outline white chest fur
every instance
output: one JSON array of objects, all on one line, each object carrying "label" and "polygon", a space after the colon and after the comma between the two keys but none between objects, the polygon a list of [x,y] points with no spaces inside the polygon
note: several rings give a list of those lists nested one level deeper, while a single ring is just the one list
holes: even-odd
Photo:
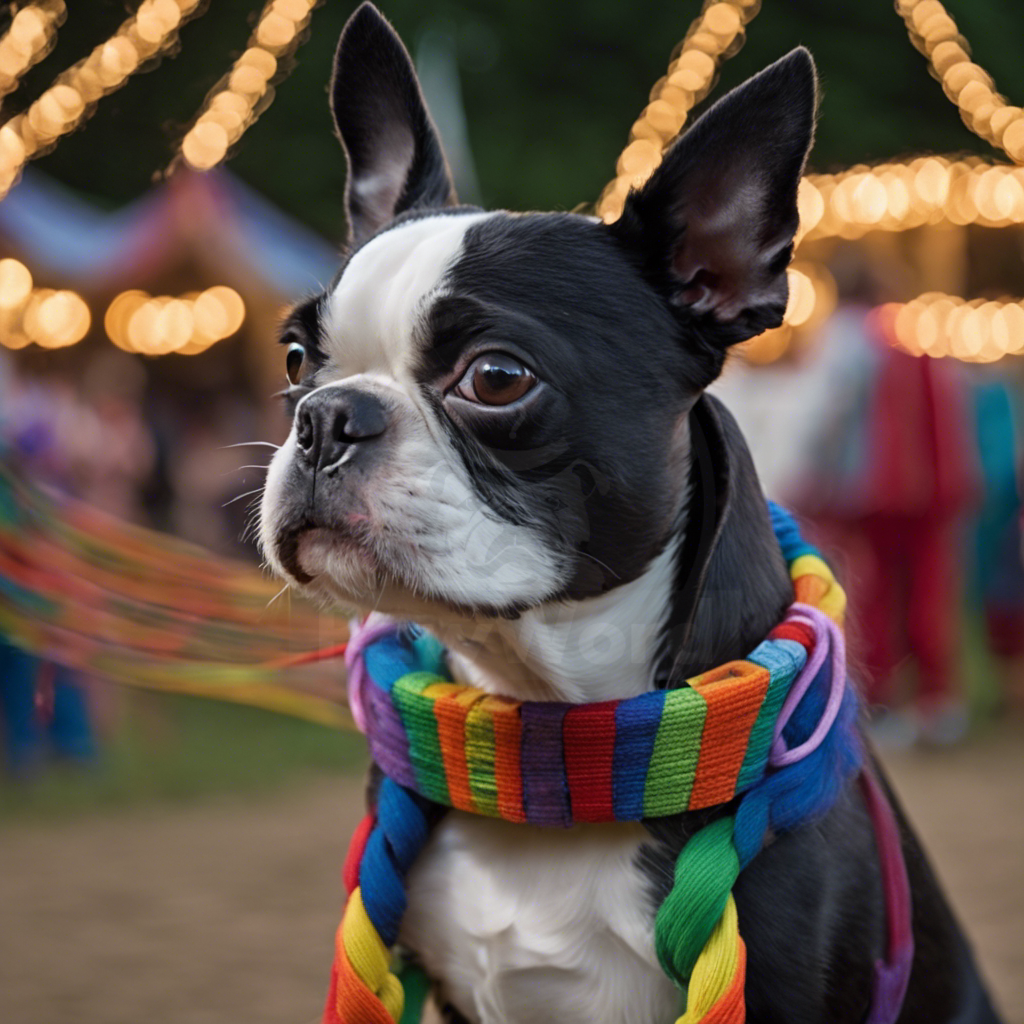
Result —
[{"label": "white chest fur", "polygon": [[652,900],[635,859],[647,833],[634,824],[585,825],[566,830],[544,829],[449,812],[415,865],[409,879],[409,907],[402,925],[401,942],[421,955],[430,976],[444,981],[447,997],[472,1024],[534,1024],[540,1020],[566,1024],[658,1024],[673,1021],[680,1011],[680,994],[660,969],[654,949]]}]

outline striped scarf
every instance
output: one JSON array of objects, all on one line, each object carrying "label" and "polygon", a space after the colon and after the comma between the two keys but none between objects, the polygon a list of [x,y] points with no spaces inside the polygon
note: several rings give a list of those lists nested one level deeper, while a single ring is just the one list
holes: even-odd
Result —
[{"label": "striped scarf", "polygon": [[[769,833],[792,829],[823,815],[864,763],[855,723],[859,704],[846,676],[842,623],[846,596],[818,552],[803,540],[790,514],[772,505],[772,522],[792,579],[796,600],[780,623],[746,659],[727,663],[685,681],[688,685],[617,701],[583,704],[513,700],[453,682],[440,643],[414,626],[380,623],[356,631],[347,653],[352,710],[384,775],[374,811],[359,825],[346,862],[345,881],[349,896],[338,935],[324,1024],[391,1024],[417,1020],[427,983],[413,967],[392,973],[392,954],[407,901],[405,878],[445,807],[537,826],[568,826],[584,822],[638,821],[739,802],[690,838],[677,860],[674,885],[655,915],[655,948],[663,968],[685,994],[685,1011],[676,1024],[742,1024],[746,955],[731,889],[740,871],[760,851]],[[877,973],[873,1024],[894,1021],[907,983],[910,922],[890,933],[889,956]],[[883,853],[906,882],[893,826]]]}]

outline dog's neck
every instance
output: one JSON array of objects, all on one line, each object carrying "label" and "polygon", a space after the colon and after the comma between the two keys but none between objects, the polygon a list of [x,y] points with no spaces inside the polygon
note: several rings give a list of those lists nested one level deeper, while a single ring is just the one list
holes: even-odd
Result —
[{"label": "dog's neck", "polygon": [[491,620],[443,626],[434,630],[450,651],[453,669],[460,678],[484,690],[521,699],[578,702],[608,700],[634,696],[652,688],[661,632],[668,616],[675,576],[675,545],[673,541],[639,578],[592,599],[548,605],[527,611],[515,620]]},{"label": "dog's neck", "polygon": [[585,702],[627,698],[660,686],[677,685],[690,675],[747,655],[779,620],[792,598],[792,591],[748,450],[732,418],[717,402],[703,398],[693,416],[701,435],[691,454],[690,483],[677,531],[640,577],[595,598],[535,608],[512,620],[463,620],[430,626],[451,652],[453,669],[461,679],[486,691],[520,699]]}]

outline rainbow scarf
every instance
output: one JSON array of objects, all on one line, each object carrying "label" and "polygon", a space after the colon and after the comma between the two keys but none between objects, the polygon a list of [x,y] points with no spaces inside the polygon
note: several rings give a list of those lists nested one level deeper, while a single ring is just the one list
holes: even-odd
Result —
[{"label": "rainbow scarf", "polygon": [[[324,1024],[390,1024],[417,1020],[426,982],[413,970],[392,974],[390,949],[396,942],[406,903],[405,878],[444,807],[533,825],[566,827],[581,822],[636,821],[724,805],[740,797],[733,810],[692,835],[677,860],[674,885],[655,916],[655,946],[662,966],[686,994],[686,1009],[676,1024],[743,1024],[746,955],[731,891],[739,872],[760,851],[768,833],[795,828],[824,814],[864,763],[855,723],[859,703],[846,677],[842,624],[846,596],[818,552],[802,539],[789,513],[772,505],[773,525],[792,577],[796,599],[785,618],[749,656],[693,677],[682,688],[649,692],[630,699],[578,705],[513,700],[453,682],[440,643],[415,627],[384,623],[365,627],[354,636],[347,654],[352,711],[368,738],[373,757],[384,773],[375,811],[365,818],[353,838],[344,874],[349,897],[339,931]],[[894,1022],[905,991],[912,951],[908,914],[905,926],[890,927],[889,956],[877,969],[873,1024]],[[875,818],[884,867],[888,861],[898,904],[907,885],[889,805],[876,786],[866,791]]]}]

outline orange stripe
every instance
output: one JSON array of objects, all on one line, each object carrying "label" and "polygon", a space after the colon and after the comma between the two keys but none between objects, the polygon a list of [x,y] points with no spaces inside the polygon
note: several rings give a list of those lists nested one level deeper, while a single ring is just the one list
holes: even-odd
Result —
[{"label": "orange stripe", "polygon": [[438,727],[438,734],[451,801],[455,808],[471,812],[476,810],[470,785],[465,745],[465,725],[469,710],[483,696],[479,690],[458,686],[443,695],[434,703],[434,712]]},{"label": "orange stripe", "polygon": [[[336,1018],[330,1018],[325,1015],[325,1021],[330,1020],[334,1024],[335,1019],[341,1024],[396,1024],[381,1001],[358,975],[342,948],[338,948],[335,955],[336,984],[332,978],[332,987],[335,993],[335,1008]],[[340,930],[337,945],[341,947]]]},{"label": "orange stripe", "polygon": [[744,991],[747,953],[744,941],[739,938],[739,959],[736,971],[727,989],[701,1019],[700,1024],[743,1024],[746,1020]]},{"label": "orange stripe", "polygon": [[494,759],[498,798],[498,810],[502,819],[521,823],[526,821],[523,805],[521,769],[521,723],[519,702],[500,696],[489,696],[485,698],[487,711],[492,715],[495,744]]},{"label": "orange stripe", "polygon": [[734,796],[737,779],[746,754],[750,732],[757,718],[770,681],[769,670],[749,662],[736,660],[688,681],[706,701],[707,709],[701,742],[701,751],[689,804],[690,809],[704,808],[727,802]]},{"label": "orange stripe", "polygon": [[794,592],[796,601],[817,607],[822,599],[831,587],[831,583],[822,577],[811,573],[798,576],[793,582]]}]

